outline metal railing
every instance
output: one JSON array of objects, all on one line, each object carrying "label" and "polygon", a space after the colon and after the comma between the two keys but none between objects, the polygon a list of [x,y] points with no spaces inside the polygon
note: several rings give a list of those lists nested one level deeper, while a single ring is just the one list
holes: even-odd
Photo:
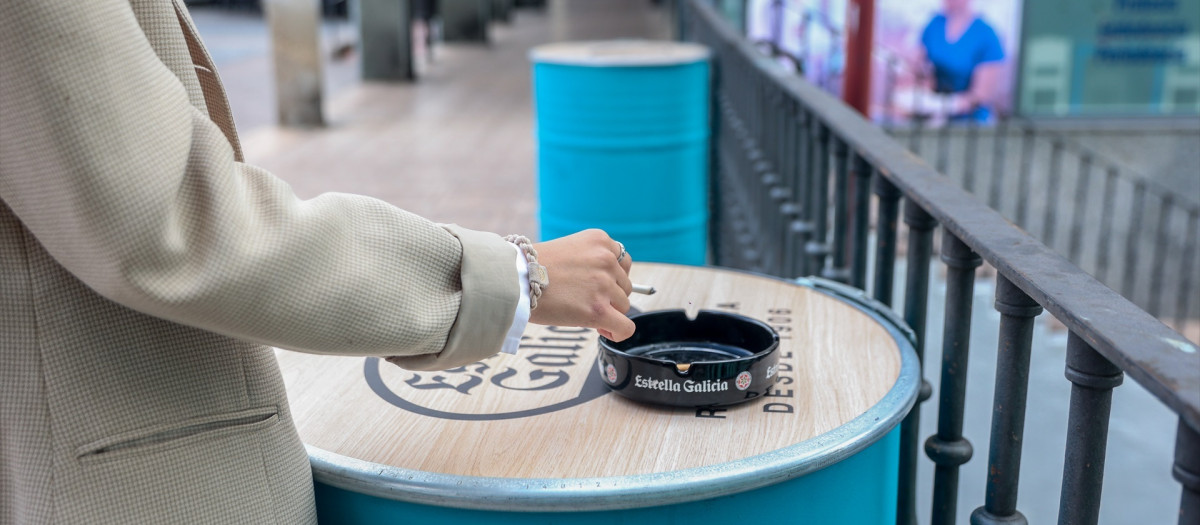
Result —
[{"label": "metal railing", "polygon": [[[976,524],[1022,523],[1017,495],[1034,317],[1047,310],[1069,329],[1066,374],[1072,385],[1059,523],[1095,523],[1098,518],[1112,389],[1128,374],[1179,416],[1174,475],[1183,485],[1179,524],[1200,523],[1200,349],[1056,253],[930,167],[886,133],[825,92],[780,69],[725,24],[707,1],[688,0],[682,10],[683,38],[707,45],[713,51],[714,77],[713,139],[714,253],[718,264],[792,277],[815,274],[868,290],[880,301],[891,305],[901,202],[907,235],[904,317],[917,335],[917,355],[923,355],[934,229],[942,226],[941,257],[948,270],[937,432],[924,443],[926,454],[936,465],[933,490],[933,523],[953,523],[956,509],[959,467],[971,457],[971,446],[962,433],[975,268],[985,261],[997,269],[996,309],[1000,312],[997,376],[991,429],[986,500],[971,516]],[[902,424],[898,522],[914,523],[920,401]],[[924,380],[920,402],[930,397],[933,389]]]},{"label": "metal railing", "polygon": [[919,120],[911,125],[884,128],[900,142],[971,193],[1080,267],[1154,316],[1169,321],[1180,331],[1200,313],[1197,298],[1200,294],[1200,267],[1196,262],[1200,257],[1200,204],[1182,188],[1170,188],[1120,165],[1102,152],[1093,151],[1065,134],[1043,129],[1020,117],[1005,117],[990,125],[971,123],[926,127]]}]

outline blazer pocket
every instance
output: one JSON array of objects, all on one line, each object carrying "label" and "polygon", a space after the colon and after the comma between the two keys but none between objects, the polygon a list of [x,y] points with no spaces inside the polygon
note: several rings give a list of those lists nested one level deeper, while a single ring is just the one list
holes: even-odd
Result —
[{"label": "blazer pocket", "polygon": [[150,453],[186,445],[196,442],[265,428],[277,422],[279,417],[277,406],[270,406],[194,418],[175,423],[141,429],[112,436],[78,447],[75,456],[81,463],[88,463]]}]

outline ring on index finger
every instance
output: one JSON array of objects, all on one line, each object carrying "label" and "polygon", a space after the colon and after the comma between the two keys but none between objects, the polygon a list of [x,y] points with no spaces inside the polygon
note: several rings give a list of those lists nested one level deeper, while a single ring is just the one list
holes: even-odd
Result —
[{"label": "ring on index finger", "polygon": [[622,242],[616,241],[620,248],[620,253],[617,257],[617,262],[621,262],[627,255],[627,252]]}]

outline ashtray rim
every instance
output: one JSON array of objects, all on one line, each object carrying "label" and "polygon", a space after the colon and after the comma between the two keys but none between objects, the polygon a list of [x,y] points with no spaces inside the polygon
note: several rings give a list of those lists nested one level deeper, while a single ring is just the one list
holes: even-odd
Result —
[{"label": "ashtray rim", "polygon": [[[693,323],[700,321],[701,317],[712,315],[737,319],[762,328],[771,337],[771,341],[765,349],[753,353],[749,355],[730,359],[714,360],[692,361],[686,364],[692,365],[701,364],[726,364],[752,360],[777,351],[780,345],[779,333],[768,324],[758,319],[732,312],[704,309],[699,310],[695,318],[687,318],[687,312],[683,308],[645,311],[630,316],[630,320],[652,315],[666,315],[679,314],[686,322]],[[630,359],[648,362],[654,364],[682,364],[677,361],[657,358],[636,354],[631,354],[615,346],[624,342],[615,342],[601,335],[598,339],[601,349],[613,352]],[[693,341],[685,340],[678,343],[705,343],[699,340]],[[674,341],[664,341],[650,344],[666,344]]]},{"label": "ashtray rim", "polygon": [[[617,343],[601,336],[598,341],[597,366],[605,385],[621,396],[650,404],[681,407],[712,407],[733,405],[764,397],[778,378],[776,371],[779,364],[781,339],[777,331],[765,322],[741,314],[716,310],[702,310],[690,319],[682,309],[671,309],[645,312],[630,317],[636,322],[650,316],[656,317],[653,322],[665,323],[667,327],[648,339],[627,339]],[[628,353],[626,350],[673,342],[686,343],[705,343],[740,348],[752,354],[730,359],[691,361],[683,368],[681,361]],[[734,322],[733,326],[712,325],[714,318],[726,323]],[[617,345],[628,347],[620,350]]]}]

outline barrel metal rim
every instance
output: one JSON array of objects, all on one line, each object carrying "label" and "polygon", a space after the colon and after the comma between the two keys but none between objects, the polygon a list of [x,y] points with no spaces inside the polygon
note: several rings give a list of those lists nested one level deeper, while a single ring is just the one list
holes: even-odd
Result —
[{"label": "barrel metal rim", "polygon": [[637,67],[681,65],[710,60],[711,53],[706,46],[694,43],[662,40],[634,39],[618,39],[614,40],[562,42],[542,45],[534,48],[529,52],[529,60],[534,63],[594,67]]},{"label": "barrel metal rim", "polygon": [[897,381],[875,405],[843,425],[799,443],[770,452],[723,463],[659,473],[583,478],[511,478],[451,475],[396,467],[348,457],[306,444],[315,481],[356,493],[411,503],[476,510],[542,512],[623,510],[676,504],[725,496],[785,482],[838,463],[882,439],[903,420],[916,402],[920,381],[919,363],[908,328],[894,325],[895,317],[880,313],[887,307],[862,294],[838,293],[847,288],[815,277],[793,281],[742,270],[720,269],[777,280],[853,301],[846,302],[876,320],[894,337],[902,357]]}]

